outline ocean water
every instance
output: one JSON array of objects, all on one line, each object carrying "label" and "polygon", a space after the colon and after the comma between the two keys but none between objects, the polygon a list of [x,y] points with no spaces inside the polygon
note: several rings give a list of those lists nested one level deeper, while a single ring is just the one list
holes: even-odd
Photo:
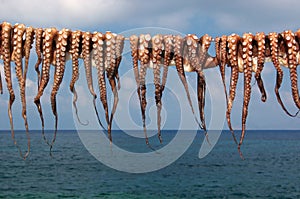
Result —
[{"label": "ocean water", "polygon": [[[199,149],[204,138],[203,133],[198,134],[189,148],[180,158],[165,168],[153,172],[137,174],[114,170],[100,162],[86,150],[76,131],[59,131],[53,150],[53,158],[49,154],[49,147],[44,141],[40,132],[31,132],[31,139],[32,149],[29,158],[25,161],[21,159],[16,148],[12,143],[10,132],[0,132],[0,198],[300,198],[300,131],[248,131],[242,148],[245,160],[241,159],[229,132],[224,131],[213,150],[204,158],[198,158]],[[132,139],[120,132],[114,132],[113,141],[119,146],[128,150],[142,153],[149,150],[143,139]],[[156,137],[149,140],[155,148],[162,147],[175,137],[176,131],[163,131],[164,144],[160,145]],[[16,136],[22,148],[26,149],[26,138],[23,132],[17,132]],[[52,132],[46,132],[48,138],[52,137]]]}]

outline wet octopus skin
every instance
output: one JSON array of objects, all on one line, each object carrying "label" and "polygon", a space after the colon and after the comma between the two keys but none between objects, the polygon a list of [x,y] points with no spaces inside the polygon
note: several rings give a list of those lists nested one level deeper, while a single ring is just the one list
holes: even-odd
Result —
[{"label": "wet octopus skin", "polygon": [[84,32],[82,36],[82,52],[81,56],[82,56],[84,62],[84,66],[85,70],[87,83],[90,93],[93,97],[93,104],[94,108],[97,118],[99,124],[104,130],[105,128],[100,119],[97,109],[96,104],[96,100],[97,96],[94,90],[92,76],[92,65],[91,54],[90,54],[92,47],[92,34],[88,32]]}]

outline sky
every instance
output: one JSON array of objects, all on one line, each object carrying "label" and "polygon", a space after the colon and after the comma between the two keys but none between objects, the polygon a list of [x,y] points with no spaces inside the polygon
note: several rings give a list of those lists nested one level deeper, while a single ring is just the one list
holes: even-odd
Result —
[{"label": "sky", "polygon": [[[288,29],[295,31],[300,27],[299,22],[300,17],[299,10],[300,2],[296,0],[274,1],[263,0],[241,1],[237,0],[231,1],[201,1],[195,0],[185,1],[157,0],[147,1],[131,0],[117,1],[91,0],[87,1],[73,0],[0,0],[1,4],[0,11],[0,20],[12,23],[22,23],[27,26],[40,27],[54,27],[58,29],[67,28],[74,30],[78,29],[91,32],[98,31],[102,32],[109,31],[122,34],[126,36],[143,32],[149,32],[153,34],[162,33],[186,34],[193,33],[200,37],[204,34],[208,34],[213,37],[235,33],[241,35],[245,32],[282,32]],[[272,64],[267,63],[262,74],[268,96],[267,102],[261,102],[259,93],[255,81],[252,82],[253,88],[247,123],[247,129],[298,129],[300,118],[292,118],[286,115],[279,106],[274,93],[275,77],[275,70]],[[135,84],[131,69],[131,60],[128,41],[124,49],[124,54],[120,69],[122,87],[120,91],[120,102],[117,110],[115,122],[113,128],[141,129],[141,118],[135,92]],[[171,73],[170,78],[167,83],[166,93],[163,98],[163,129],[196,128],[195,122],[188,106],[187,98],[175,73]],[[224,120],[225,114],[224,110],[225,100],[219,72],[217,68],[205,71],[208,88],[206,110],[208,126],[212,129],[217,128],[228,129]],[[71,75],[70,62],[68,62],[64,79],[58,94],[59,129],[71,129],[78,128],[77,120],[73,118],[72,95],[68,88]],[[31,67],[29,71],[27,83],[27,101],[29,129],[40,129],[41,125],[37,111],[33,101],[37,89],[36,75],[33,68],[36,60],[34,50],[32,50]],[[76,88],[80,95],[78,101],[80,116],[83,121],[89,121],[90,128],[100,128],[97,124],[93,126],[90,118],[95,116],[90,109],[92,105],[90,101],[92,97],[88,94],[82,70],[80,81],[76,84]],[[243,97],[242,75],[239,84],[232,114],[232,122],[235,129],[241,129],[241,116]],[[7,115],[7,103],[8,97],[3,74],[2,60],[0,67],[4,89],[4,93],[0,98],[0,130],[10,129],[9,121]],[[54,121],[49,102],[51,88],[53,80],[51,80],[42,98],[42,104],[46,121],[46,129],[53,129]],[[13,108],[13,113],[15,129],[24,129],[24,123],[21,116],[21,109],[17,83],[15,75],[13,75],[14,87],[17,96]],[[150,75],[147,80],[149,84],[147,93],[149,109],[148,118],[148,127],[155,129],[155,107],[153,89],[151,85],[152,79]],[[285,68],[283,85],[280,91],[288,108],[292,112],[296,112],[291,96],[289,73]],[[196,74],[187,74],[191,93],[196,92]],[[194,107],[197,111],[196,95],[192,94]],[[228,85],[230,76],[227,68],[226,76]],[[98,100],[98,110],[102,113],[102,106]],[[209,53],[214,55],[213,44]],[[52,67],[52,79],[54,71]],[[186,119],[186,123],[181,123]]]}]

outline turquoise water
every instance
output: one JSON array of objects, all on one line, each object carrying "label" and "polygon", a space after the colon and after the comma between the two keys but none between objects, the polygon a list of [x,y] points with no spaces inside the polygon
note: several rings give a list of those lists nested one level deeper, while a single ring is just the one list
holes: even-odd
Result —
[{"label": "turquoise water", "polygon": [[[200,133],[184,155],[168,167],[153,172],[141,174],[134,174],[117,171],[106,166],[93,157],[84,147],[75,131],[59,131],[53,151],[53,157],[49,157],[49,148],[43,140],[39,132],[31,132],[32,144],[32,150],[29,158],[25,162],[21,159],[16,148],[12,143],[10,132],[1,132],[0,137],[0,198],[300,198],[300,132],[294,131],[248,131],[242,149],[246,160],[241,160],[229,132],[224,132],[212,152],[202,159],[197,158],[203,137]],[[116,132],[113,137],[115,143],[122,147],[139,152],[148,150],[142,139],[130,139],[120,132]],[[17,137],[23,148],[27,147],[24,132],[18,132]],[[174,137],[175,132],[163,132],[163,138],[166,143]],[[159,147],[157,138],[150,139],[154,146]],[[50,131],[47,135],[50,139],[52,135]]]}]

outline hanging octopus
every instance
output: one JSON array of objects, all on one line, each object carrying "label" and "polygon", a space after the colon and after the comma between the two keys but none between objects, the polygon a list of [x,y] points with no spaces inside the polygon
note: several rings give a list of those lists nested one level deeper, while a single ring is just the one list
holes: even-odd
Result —
[{"label": "hanging octopus", "polygon": [[93,58],[95,61],[95,63],[97,71],[98,84],[100,92],[100,99],[102,103],[105,112],[106,120],[107,124],[109,124],[109,115],[108,111],[107,94],[106,88],[105,73],[105,64],[104,45],[104,40],[105,38],[103,34],[98,32],[94,34],[93,39],[93,49],[94,51]]},{"label": "hanging octopus", "polygon": [[23,35],[25,34],[26,28],[24,24],[17,24],[13,27],[13,31],[14,33],[12,39],[13,45],[13,49],[12,53],[11,60],[15,62],[15,66],[16,76],[19,84],[22,107],[22,116],[24,120],[24,122],[28,143],[27,145],[28,147],[26,154],[24,156],[24,160],[29,155],[30,149],[30,138],[29,134],[27,117],[26,110],[26,105],[25,84],[25,80],[23,74],[23,64],[22,60],[23,56]]},{"label": "hanging octopus", "polygon": [[[256,70],[255,74],[255,78],[257,82],[259,89],[261,93],[261,99],[264,103],[266,101],[267,97],[263,81],[261,77],[261,73],[263,69],[264,65],[266,52],[265,51],[265,34],[262,32],[256,34],[254,40],[257,43],[253,46],[256,48],[252,51],[257,51],[257,55],[256,60],[257,58],[256,68],[253,70]],[[253,67],[255,67],[254,65]]]},{"label": "hanging octopus", "polygon": [[58,123],[58,118],[56,102],[56,96],[63,78],[65,69],[67,49],[68,47],[68,43],[71,35],[71,31],[67,29],[62,29],[58,34],[56,45],[56,48],[54,60],[55,69],[54,80],[51,93],[51,105],[53,114],[55,117],[55,128],[54,135],[52,141],[50,145],[50,153],[56,138]]},{"label": "hanging octopus", "polygon": [[12,113],[12,106],[14,102],[15,98],[15,96],[12,84],[11,64],[11,48],[12,30],[12,25],[6,22],[1,23],[1,54],[3,61],[5,78],[7,86],[7,89],[9,93],[8,113],[10,123],[12,138],[14,142],[15,146],[16,144],[17,146],[14,133],[14,129]]},{"label": "hanging octopus", "polygon": [[291,86],[292,90],[292,94],[294,102],[297,108],[300,109],[300,105],[299,94],[298,85],[297,66],[297,54],[299,50],[299,48],[296,44],[295,34],[291,31],[290,30],[288,31],[284,31],[282,34],[283,40],[285,43],[285,50],[287,57],[287,62],[290,73]]},{"label": "hanging octopus", "polygon": [[145,34],[141,34],[139,38],[139,51],[138,49],[140,63],[139,78],[139,86],[140,98],[140,102],[142,117],[143,127],[145,136],[146,144],[150,147],[146,130],[146,115],[145,115],[147,103],[146,96],[146,87],[145,80],[147,69],[150,63],[150,45],[151,37],[149,34],[143,35]]},{"label": "hanging octopus", "polygon": [[117,35],[110,32],[106,32],[105,35],[105,43],[106,49],[105,47],[106,63],[106,68],[107,76],[114,98],[113,106],[111,111],[110,120],[108,124],[108,135],[111,142],[112,140],[111,131],[113,118],[116,111],[117,105],[119,100],[118,95],[118,89],[116,83],[116,78],[119,83],[119,81],[116,77],[117,74],[117,77],[119,65],[121,61],[121,53],[123,49],[124,41],[125,38],[123,36],[119,37]]},{"label": "hanging octopus", "polygon": [[179,77],[184,87],[191,110],[194,116],[194,118],[200,128],[201,128],[201,125],[197,118],[196,114],[195,113],[190,95],[188,85],[185,74],[185,69],[188,67],[184,66],[183,54],[183,50],[184,40],[181,36],[178,35],[173,37],[174,43],[174,53],[173,57],[175,64],[176,69]]},{"label": "hanging octopus", "polygon": [[83,123],[80,119],[78,114],[78,110],[76,102],[77,102],[78,96],[75,88],[75,84],[76,82],[79,78],[79,59],[82,49],[81,50],[82,36],[82,32],[78,30],[77,31],[73,31],[71,34],[71,44],[69,52],[71,56],[72,62],[72,77],[70,83],[70,91],[72,92],[73,96],[73,106],[75,110],[75,114],[79,123],[83,125],[87,125],[87,123]]},{"label": "hanging octopus", "polygon": [[41,105],[40,100],[49,81],[50,71],[50,66],[53,60],[54,53],[53,48],[54,48],[53,44],[56,38],[57,34],[57,30],[54,28],[49,28],[45,30],[43,34],[43,50],[42,69],[42,73],[40,77],[40,83],[38,88],[38,92],[35,98],[34,99],[34,103],[36,104],[38,111],[39,112],[42,125],[42,134],[44,139],[47,144],[51,146],[47,140],[44,133],[44,119]]},{"label": "hanging octopus", "polygon": [[90,93],[93,97],[93,104],[94,108],[97,118],[98,122],[103,129],[105,129],[105,128],[102,123],[99,116],[96,105],[96,100],[97,96],[95,92],[93,87],[92,72],[92,62],[91,57],[92,39],[92,34],[88,32],[84,32],[82,35],[82,56],[84,63],[85,70],[87,83],[88,84],[88,88],[90,92]]},{"label": "hanging octopus", "polygon": [[156,35],[152,37],[152,49],[151,58],[153,65],[154,82],[155,90],[155,100],[157,108],[157,119],[158,133],[158,137],[161,143],[162,143],[161,132],[161,111],[162,105],[161,98],[162,90],[160,76],[160,70],[162,58],[163,43],[163,39],[162,35]]},{"label": "hanging octopus", "polygon": [[[253,73],[261,94],[261,100],[266,102],[267,96],[261,75],[263,71],[265,62],[272,62],[276,71],[276,77],[275,92],[278,102],[287,115],[294,117],[299,113],[300,107],[297,66],[300,62],[299,48],[300,44],[300,30],[293,33],[290,29],[281,33],[273,33],[266,34],[262,32],[254,34],[245,33],[242,38],[235,34],[217,37],[213,40],[210,36],[206,35],[199,38],[192,34],[183,37],[176,35],[163,35],[159,34],[152,37],[148,34],[142,34],[138,37],[134,35],[130,36],[131,55],[133,59],[133,69],[141,111],[144,132],[147,145],[150,147],[146,131],[146,74],[149,67],[153,68],[155,91],[155,100],[157,108],[157,126],[159,140],[162,141],[161,134],[161,120],[162,96],[166,85],[169,66],[175,65],[177,72],[186,92],[188,102],[197,123],[206,133],[205,112],[205,98],[206,82],[203,70],[214,67],[219,67],[227,105],[226,115],[228,126],[236,142],[231,122],[231,111],[236,95],[236,89],[240,72],[244,78],[242,121],[242,130],[238,146],[239,155],[243,158],[240,148],[243,142],[246,131],[246,123],[251,93],[251,82]],[[126,37],[108,31],[104,34],[97,32],[92,33],[65,29],[59,31],[54,28],[39,28],[27,27],[22,24],[11,25],[4,21],[0,26],[0,57],[3,61],[5,81],[9,95],[8,110],[12,138],[24,160],[28,156],[30,149],[30,142],[26,106],[26,85],[27,71],[30,70],[29,63],[31,49],[34,41],[37,61],[34,67],[37,74],[38,93],[34,99],[41,119],[43,137],[50,146],[50,152],[55,140],[58,127],[58,117],[56,103],[56,96],[63,79],[68,53],[72,58],[72,78],[70,84],[70,89],[73,95],[73,105],[80,124],[76,102],[78,97],[75,88],[75,84],[79,76],[79,58],[83,59],[88,87],[93,99],[94,108],[99,124],[105,129],[100,120],[96,106],[96,94],[93,87],[92,74],[92,61],[96,64],[98,84],[100,92],[100,100],[103,106],[108,133],[109,140],[112,141],[112,123],[119,99],[118,91],[121,87],[120,79],[118,70],[122,59],[122,53]],[[27,136],[27,151],[24,156],[15,139],[12,111],[12,107],[15,97],[12,82],[11,62],[15,63],[15,72],[20,90],[23,117]],[[51,63],[55,68],[54,81],[51,93],[51,98],[52,111],[55,117],[55,132],[51,143],[48,142],[44,134],[44,119],[40,100],[49,81]],[[283,79],[283,71],[281,66],[287,67],[290,73],[291,87],[291,95],[298,110],[297,114],[292,114],[286,109],[279,92]],[[197,72],[197,93],[200,122],[198,120],[194,110],[186,78],[185,72]],[[114,98],[110,114],[108,107],[106,81],[105,77],[109,82]],[[231,68],[230,84],[226,85],[225,73],[226,65]],[[215,56],[208,55],[208,50],[212,41],[215,41]],[[0,73],[0,93],[3,93],[2,77]],[[25,56],[25,64],[23,68],[23,60]],[[39,67],[42,63],[41,74]],[[227,85],[230,89],[227,94]]]}]

